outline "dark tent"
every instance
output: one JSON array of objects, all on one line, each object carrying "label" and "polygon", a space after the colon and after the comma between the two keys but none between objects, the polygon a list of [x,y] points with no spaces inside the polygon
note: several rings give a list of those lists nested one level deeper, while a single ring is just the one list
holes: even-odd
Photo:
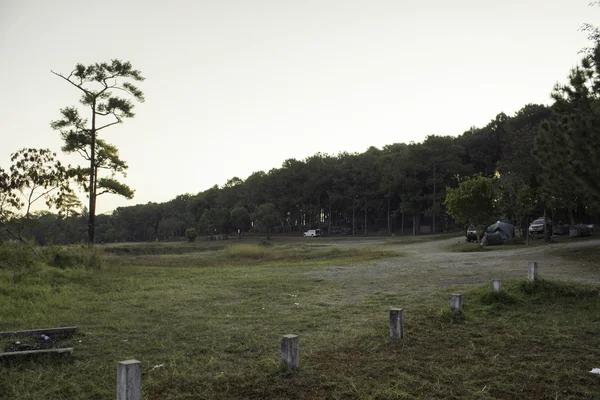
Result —
[{"label": "dark tent", "polygon": [[486,228],[484,238],[485,236],[489,237],[485,241],[486,243],[482,240],[482,244],[488,244],[491,245],[497,244],[501,244],[505,242],[514,238],[515,234],[515,227],[511,224],[499,221],[491,225]]}]

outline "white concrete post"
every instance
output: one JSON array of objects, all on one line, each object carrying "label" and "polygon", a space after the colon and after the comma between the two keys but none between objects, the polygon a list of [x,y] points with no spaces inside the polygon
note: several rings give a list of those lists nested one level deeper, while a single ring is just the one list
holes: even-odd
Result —
[{"label": "white concrete post", "polygon": [[501,292],[502,290],[502,281],[500,280],[492,280],[493,292]]},{"label": "white concrete post", "polygon": [[299,353],[300,349],[299,342],[299,338],[297,335],[289,334],[283,336],[281,344],[281,361],[287,368],[292,369],[299,369]]},{"label": "white concrete post", "polygon": [[142,365],[140,361],[134,360],[127,360],[118,363],[117,372],[117,400],[141,400],[142,398],[141,394],[142,390]]},{"label": "white concrete post", "polygon": [[529,282],[533,282],[537,280],[538,278],[538,266],[537,262],[529,262],[528,267],[528,280]]},{"label": "white concrete post", "polygon": [[450,298],[450,310],[453,312],[462,312],[462,294],[452,294]]},{"label": "white concrete post", "polygon": [[404,338],[405,334],[404,333],[404,310],[400,308],[395,308],[390,310],[390,339],[399,339]]}]

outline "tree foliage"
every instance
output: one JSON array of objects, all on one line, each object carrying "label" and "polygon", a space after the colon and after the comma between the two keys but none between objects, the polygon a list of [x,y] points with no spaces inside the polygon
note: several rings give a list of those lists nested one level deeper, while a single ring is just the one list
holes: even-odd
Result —
[{"label": "tree foliage", "polygon": [[[48,209],[57,208],[60,212],[67,206],[72,208],[77,204],[72,190],[68,184],[71,177],[70,168],[62,165],[60,161],[56,160],[56,154],[47,149],[24,148],[12,154],[10,159],[12,163],[8,170],[0,169],[0,224],[12,238],[25,242],[23,235],[26,223],[32,219],[32,209],[37,203],[44,202]],[[17,229],[11,229],[9,222],[19,219],[19,224],[15,224]]]},{"label": "tree foliage", "polygon": [[536,139],[534,153],[542,169],[542,193],[548,202],[563,205],[573,212],[579,204],[596,207],[600,206],[600,45],[597,45],[591,55],[584,57],[580,65],[572,69],[567,84],[556,84],[552,96],[555,101],[553,109],[557,117],[555,121],[547,121],[542,124],[540,133]]},{"label": "tree foliage", "polygon": [[196,229],[194,228],[189,228],[185,230],[185,235],[186,239],[190,242],[194,242],[198,235],[198,233]]},{"label": "tree foliage", "polygon": [[266,203],[258,206],[255,211],[253,217],[255,225],[260,232],[266,233],[268,240],[270,237],[271,230],[281,222],[280,214],[274,204],[270,203]]},{"label": "tree foliage", "polygon": [[483,232],[483,228],[493,221],[497,211],[497,183],[496,178],[490,178],[480,175],[467,179],[461,182],[457,188],[447,188],[446,198],[444,202],[448,213],[457,222],[465,225],[472,224],[478,227],[479,236]]}]

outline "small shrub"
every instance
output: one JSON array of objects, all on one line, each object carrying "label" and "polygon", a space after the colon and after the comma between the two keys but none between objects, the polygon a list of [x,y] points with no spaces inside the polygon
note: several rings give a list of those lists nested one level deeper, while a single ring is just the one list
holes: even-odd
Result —
[{"label": "small shrub", "polygon": [[441,315],[442,319],[449,321],[452,324],[459,324],[465,321],[466,320],[466,316],[463,311],[458,311],[456,312],[452,311],[448,308],[445,308],[441,310]]},{"label": "small shrub", "polygon": [[14,270],[33,269],[39,264],[39,259],[30,248],[20,243],[7,243],[0,246],[0,269]]},{"label": "small shrub", "polygon": [[20,280],[24,277],[38,270],[42,264],[38,256],[33,253],[32,249],[25,245],[20,243],[6,243],[0,246],[0,269],[8,270],[11,276],[11,279],[15,282]]},{"label": "small shrub", "polygon": [[541,300],[546,300],[560,297],[579,298],[583,298],[598,297],[600,294],[599,288],[575,283],[549,280],[543,279],[539,279],[533,282],[525,281],[521,282],[518,288],[520,292],[528,296]]},{"label": "small shrub", "polygon": [[86,269],[100,269],[103,262],[101,250],[92,246],[71,247],[67,248],[58,246],[52,246],[44,249],[43,257],[48,265],[56,268],[65,269],[83,268]]},{"label": "small shrub", "polygon": [[499,292],[488,291],[480,296],[480,300],[481,304],[486,305],[495,305],[495,306],[517,304],[517,299],[509,294],[505,291]]},{"label": "small shrub", "polygon": [[262,259],[268,256],[272,253],[271,249],[259,245],[239,244],[226,247],[223,251],[223,257],[230,259]]},{"label": "small shrub", "polygon": [[273,243],[268,239],[261,239],[258,244],[261,246],[266,247],[272,247],[273,245]]},{"label": "small shrub", "polygon": [[198,235],[198,233],[196,229],[194,228],[190,228],[185,230],[185,236],[188,240],[190,242],[194,242]]}]

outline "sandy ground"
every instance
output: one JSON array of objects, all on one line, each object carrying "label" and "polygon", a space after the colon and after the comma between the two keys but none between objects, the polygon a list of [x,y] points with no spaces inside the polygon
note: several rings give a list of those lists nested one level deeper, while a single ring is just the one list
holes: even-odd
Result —
[{"label": "sandy ground", "polygon": [[386,239],[352,240],[334,243],[338,246],[379,246],[381,249],[402,252],[403,256],[353,266],[336,265],[306,274],[316,280],[337,280],[344,289],[344,294],[333,300],[345,302],[360,301],[366,296],[383,291],[401,292],[408,296],[413,295],[425,295],[443,288],[460,290],[475,284],[489,282],[493,279],[518,279],[527,277],[528,262],[537,262],[539,266],[539,277],[572,280],[587,283],[600,283],[600,265],[570,261],[553,254],[554,249],[594,245],[600,246],[600,239],[585,241],[490,251],[466,253],[448,251],[447,247],[459,241],[464,242],[464,237],[458,236],[450,239],[404,244],[395,244]]}]

